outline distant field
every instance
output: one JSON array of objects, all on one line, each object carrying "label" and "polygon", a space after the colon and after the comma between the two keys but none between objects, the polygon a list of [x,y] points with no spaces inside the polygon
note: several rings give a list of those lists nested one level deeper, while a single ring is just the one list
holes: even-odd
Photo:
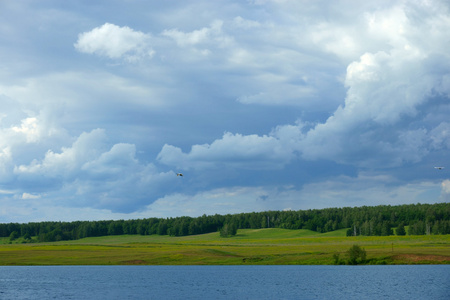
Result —
[{"label": "distant field", "polygon": [[376,264],[450,264],[450,235],[408,236],[366,237],[345,237],[346,229],[320,234],[307,230],[255,229],[239,230],[237,236],[230,238],[221,238],[218,233],[213,233],[193,236],[175,237],[154,235],[150,236],[130,235],[100,237],[50,243],[7,244],[8,238],[0,239],[0,265],[122,265],[131,264],[154,265],[213,265],[274,264],[334,264],[333,255],[338,254],[343,262],[346,258],[346,252],[352,245],[357,244],[366,250],[369,263]]}]

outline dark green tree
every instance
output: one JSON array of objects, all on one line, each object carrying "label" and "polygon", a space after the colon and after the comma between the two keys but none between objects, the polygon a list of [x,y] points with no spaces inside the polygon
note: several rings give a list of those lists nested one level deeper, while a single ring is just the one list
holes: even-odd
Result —
[{"label": "dark green tree", "polygon": [[107,234],[110,235],[122,235],[123,233],[123,221],[121,220],[119,221],[111,221],[111,222],[108,227]]},{"label": "dark green tree", "polygon": [[393,234],[392,229],[390,226],[389,222],[387,221],[383,221],[381,225],[381,235],[384,236],[388,236]]},{"label": "dark green tree", "polygon": [[31,237],[29,233],[26,233],[23,237],[25,241],[30,242],[31,241]]},{"label": "dark green tree", "polygon": [[223,237],[229,237],[233,236],[237,234],[237,226],[234,224],[227,224],[229,223],[225,224],[224,225],[220,230],[220,236]]},{"label": "dark green tree", "polygon": [[168,221],[165,219],[164,219],[160,221],[157,228],[157,232],[155,232],[159,235],[166,235],[167,233],[168,227],[168,223],[167,225]]},{"label": "dark green tree", "polygon": [[396,230],[396,235],[401,236],[402,236],[406,235],[406,231],[404,226],[404,222],[401,222],[398,226]]},{"label": "dark green tree", "polygon": [[13,241],[17,239],[18,237],[19,239],[19,233],[17,231],[13,231],[13,233],[12,231],[9,237],[10,241]]}]

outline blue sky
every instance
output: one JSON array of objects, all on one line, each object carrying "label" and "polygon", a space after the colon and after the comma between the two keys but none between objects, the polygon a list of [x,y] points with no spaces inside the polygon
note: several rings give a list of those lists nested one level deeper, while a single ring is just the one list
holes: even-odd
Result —
[{"label": "blue sky", "polygon": [[[276,210],[450,202],[450,46],[450,6],[448,1],[291,1],[287,0],[221,1],[71,1],[0,1],[0,208],[0,222],[61,221],[190,216]],[[435,166],[448,167],[436,171]]]}]

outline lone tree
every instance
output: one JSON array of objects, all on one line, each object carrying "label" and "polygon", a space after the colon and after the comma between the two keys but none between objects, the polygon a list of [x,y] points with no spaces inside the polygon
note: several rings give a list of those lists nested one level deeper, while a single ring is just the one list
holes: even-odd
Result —
[{"label": "lone tree", "polygon": [[223,237],[230,237],[236,235],[237,231],[237,226],[234,224],[227,224],[229,223],[225,224],[224,225],[220,230],[220,236]]},{"label": "lone tree", "polygon": [[353,265],[355,265],[363,263],[366,261],[366,252],[364,249],[357,245],[353,245],[347,252],[347,253],[349,257],[348,264]]}]

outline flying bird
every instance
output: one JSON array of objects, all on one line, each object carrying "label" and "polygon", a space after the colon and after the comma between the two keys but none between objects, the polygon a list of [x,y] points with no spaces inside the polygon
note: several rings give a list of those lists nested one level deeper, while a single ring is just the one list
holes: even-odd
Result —
[{"label": "flying bird", "polygon": [[177,176],[181,176],[182,178],[183,174],[181,173],[176,173]]},{"label": "flying bird", "polygon": [[435,169],[439,169],[440,170],[444,169],[444,167],[434,167]]}]

